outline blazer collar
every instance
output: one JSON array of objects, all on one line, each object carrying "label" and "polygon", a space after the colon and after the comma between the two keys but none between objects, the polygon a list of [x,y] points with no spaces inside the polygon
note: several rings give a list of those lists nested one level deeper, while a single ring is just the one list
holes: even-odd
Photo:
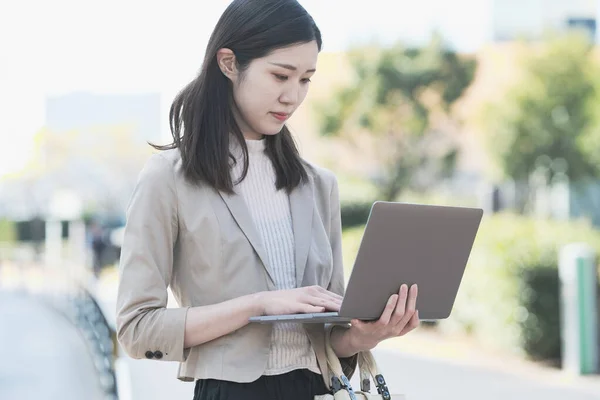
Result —
[{"label": "blazer collar", "polygon": [[[299,288],[302,284],[310,246],[314,207],[313,186],[312,178],[309,174],[309,181],[295,188],[289,195],[290,208],[294,238],[296,275],[296,284]],[[268,277],[268,283],[271,290],[275,289],[273,266],[269,266],[266,250],[263,242],[255,226],[246,203],[240,194],[229,194],[219,191],[220,195],[226,204],[230,212],[254,249],[262,262]]]}]

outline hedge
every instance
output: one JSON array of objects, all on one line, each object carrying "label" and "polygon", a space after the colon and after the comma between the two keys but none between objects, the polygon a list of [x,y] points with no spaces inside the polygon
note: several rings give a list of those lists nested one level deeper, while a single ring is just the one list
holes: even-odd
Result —
[{"label": "hedge", "polygon": [[342,228],[346,229],[363,226],[366,224],[373,202],[359,201],[353,201],[349,202],[343,202],[341,205],[341,212]]}]

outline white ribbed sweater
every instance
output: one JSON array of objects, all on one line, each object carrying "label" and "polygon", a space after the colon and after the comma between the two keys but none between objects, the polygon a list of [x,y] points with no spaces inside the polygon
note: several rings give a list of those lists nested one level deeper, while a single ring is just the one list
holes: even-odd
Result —
[{"label": "white ribbed sweater", "polygon": [[[275,185],[276,177],[272,163],[265,153],[265,140],[246,140],[249,156],[249,167],[245,179],[236,186],[236,191],[243,196],[267,254],[267,261],[274,274],[275,285],[278,290],[296,288],[294,239],[288,194],[284,190],[276,191]],[[273,327],[269,359],[265,375],[281,374],[296,369],[307,368],[319,374],[317,361],[306,332],[300,324],[290,323],[276,323]],[[238,161],[233,170],[234,183],[241,176],[243,165],[240,148],[234,145],[233,152]]]}]

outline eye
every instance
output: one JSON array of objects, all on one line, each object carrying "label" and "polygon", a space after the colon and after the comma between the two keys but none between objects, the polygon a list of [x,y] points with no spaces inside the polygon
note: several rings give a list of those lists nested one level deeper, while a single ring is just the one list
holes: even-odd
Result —
[{"label": "eye", "polygon": [[311,79],[309,78],[305,78],[301,80],[302,82],[303,83],[307,84],[311,82]]},{"label": "eye", "polygon": [[287,76],[278,74],[273,74],[277,80],[281,81],[285,81],[289,78]]}]

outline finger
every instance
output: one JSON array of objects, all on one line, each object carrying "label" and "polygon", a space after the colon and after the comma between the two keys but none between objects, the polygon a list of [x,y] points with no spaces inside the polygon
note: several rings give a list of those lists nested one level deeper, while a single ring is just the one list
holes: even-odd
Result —
[{"label": "finger", "polygon": [[302,304],[300,308],[300,312],[303,313],[318,313],[326,311],[325,307],[320,306],[316,306],[308,304]]},{"label": "finger", "polygon": [[402,284],[400,288],[399,293],[398,301],[394,310],[390,323],[393,326],[397,326],[405,315],[405,309],[408,293],[408,288],[406,284]]},{"label": "finger", "polygon": [[397,325],[399,329],[403,329],[404,326],[409,323],[414,315],[416,308],[416,303],[418,292],[418,286],[414,283],[410,288],[408,295],[408,299],[406,303],[406,307],[402,318]]},{"label": "finger", "polygon": [[356,319],[352,319],[354,320],[351,320],[351,325],[359,330],[364,330],[367,326],[370,323],[360,320]]},{"label": "finger", "polygon": [[321,292],[316,295],[329,301],[332,301],[341,305],[342,301],[342,297],[339,296],[334,294],[335,293],[324,291],[326,292]]},{"label": "finger", "polygon": [[320,293],[325,294],[333,298],[338,299],[341,301],[343,298],[344,297],[336,293],[330,291],[320,286],[316,286],[317,291]]},{"label": "finger", "polygon": [[407,306],[407,310],[411,311],[412,312],[416,311],[416,305],[418,294],[418,286],[417,284],[413,284],[410,289],[408,299]]},{"label": "finger", "polygon": [[402,336],[417,328],[420,324],[419,311],[418,313],[418,309],[413,315],[409,322],[400,332],[398,336]]},{"label": "finger", "polygon": [[339,312],[341,308],[341,305],[334,302],[328,302],[325,306],[327,310]]},{"label": "finger", "polygon": [[337,311],[341,308],[341,302],[335,301],[337,300],[332,300],[329,298],[319,297],[315,296],[311,296],[307,301],[308,304],[316,306],[321,306],[326,308],[330,310]]},{"label": "finger", "polygon": [[404,284],[400,286],[399,295],[399,300],[396,306],[396,309],[399,309],[403,313],[406,307],[406,304],[409,293],[408,285]]},{"label": "finger", "polygon": [[385,327],[388,325],[398,300],[398,296],[399,295],[395,294],[390,297],[382,314],[377,322],[377,324],[381,327]]},{"label": "finger", "polygon": [[326,289],[322,287],[317,285],[313,285],[313,286],[301,288],[302,291],[310,296],[318,297],[338,302],[339,302],[341,306],[341,296],[338,295],[332,292],[327,291]]},{"label": "finger", "polygon": [[327,292],[328,295],[332,298],[341,303],[343,300],[343,296],[341,296],[335,293],[331,292]]},{"label": "finger", "polygon": [[398,334],[398,336],[402,336],[405,335],[415,329],[419,326],[420,322],[418,311],[413,314],[413,315],[407,324],[403,327]]}]

